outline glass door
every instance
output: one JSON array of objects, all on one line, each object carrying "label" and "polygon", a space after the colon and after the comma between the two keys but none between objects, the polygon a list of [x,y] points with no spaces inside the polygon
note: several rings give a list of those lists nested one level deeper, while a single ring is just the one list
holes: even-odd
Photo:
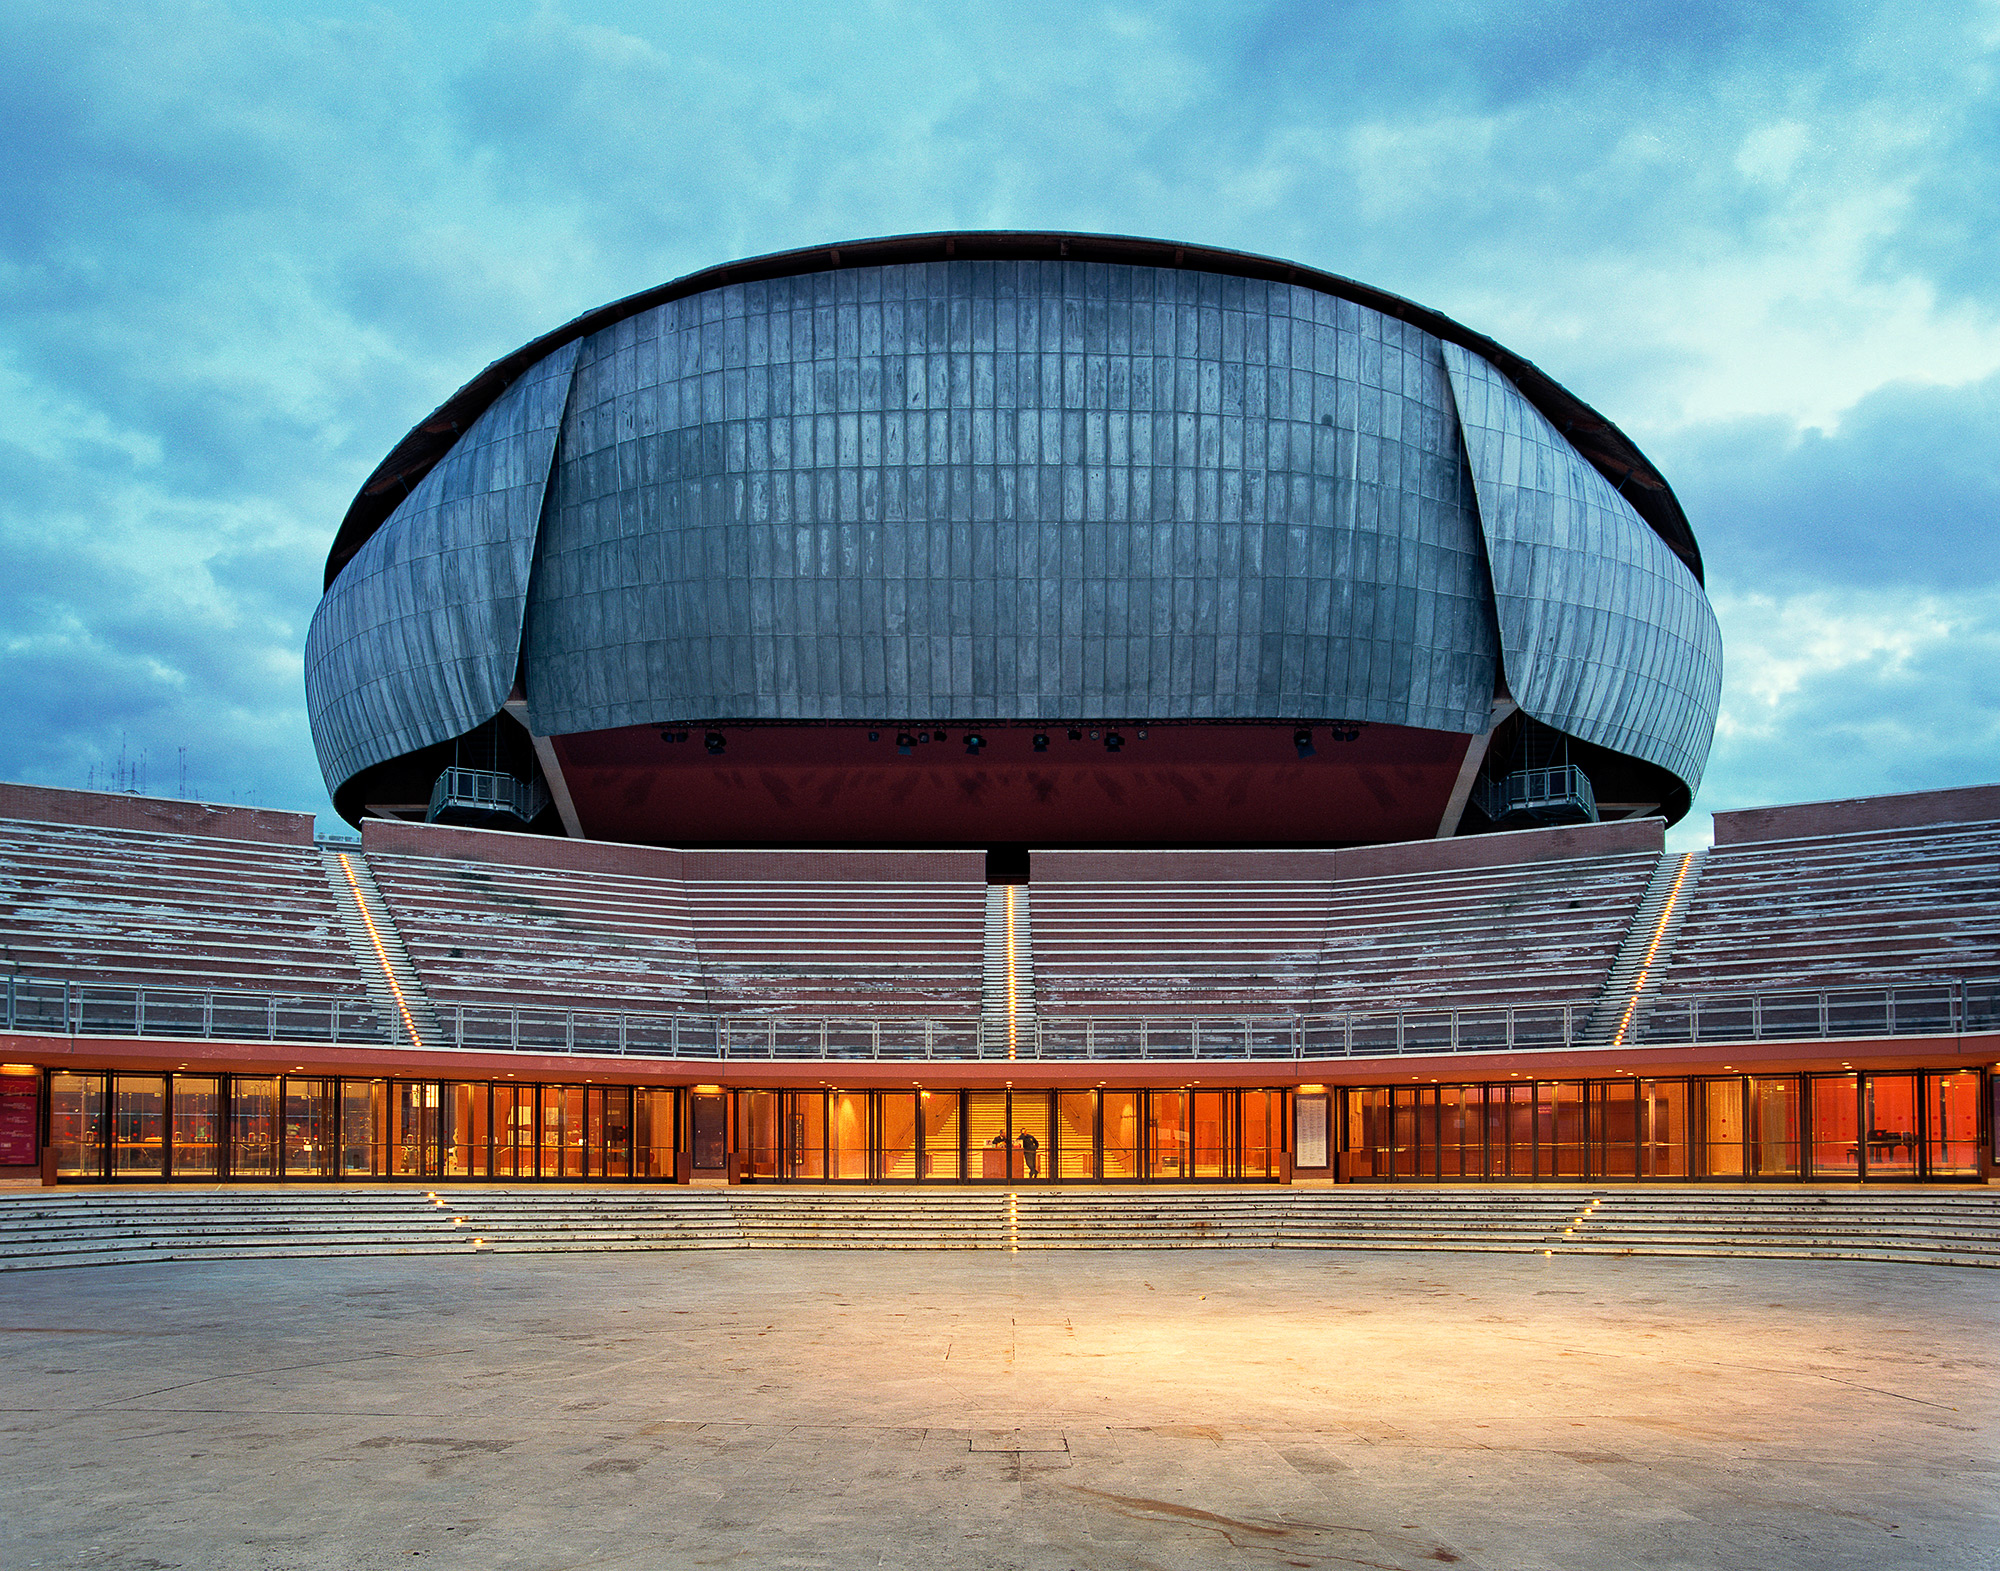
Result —
[{"label": "glass door", "polygon": [[1862,1113],[1866,1133],[1864,1144],[1865,1176],[1871,1178],[1904,1179],[1916,1176],[1920,1143],[1919,1124],[1918,1076],[1908,1074],[1863,1076]]},{"label": "glass door", "polygon": [[697,1175],[724,1176],[727,1169],[727,1139],[728,1135],[727,1100],[725,1092],[697,1092],[691,1095],[692,1168]]},{"label": "glass door", "polygon": [[117,1075],[112,1078],[112,1121],[111,1172],[113,1176],[164,1177],[166,1153],[166,1079],[162,1076]]},{"label": "glass door", "polygon": [[391,1124],[390,1137],[391,1168],[393,1176],[415,1178],[439,1177],[439,1118],[440,1088],[437,1082],[393,1081],[390,1099]]},{"label": "glass door", "polygon": [[1015,1181],[1037,1182],[1048,1177],[1052,1129],[1050,1092],[1010,1092],[1011,1178]]},{"label": "glass door", "polygon": [[1762,1178],[1794,1178],[1800,1175],[1800,1082],[1794,1076],[1753,1078],[1749,1082],[1749,1139],[1751,1175]]},{"label": "glass door", "polygon": [[932,1181],[959,1181],[963,1171],[961,1144],[962,1123],[959,1092],[924,1091],[918,1096],[922,1123],[922,1178]]},{"label": "glass door", "polygon": [[1927,1123],[1926,1172],[1931,1177],[1978,1177],[1980,1169],[1979,1136],[1979,1075],[1976,1070],[1925,1075],[1925,1107]]},{"label": "glass door", "polygon": [[172,1081],[172,1136],[171,1169],[176,1177],[215,1178],[221,1175],[221,1088],[219,1078],[175,1075]]},{"label": "glass door", "polygon": [[1191,1165],[1189,1093],[1177,1090],[1157,1090],[1148,1093],[1148,1176],[1155,1180],[1181,1180],[1190,1176]]},{"label": "glass door", "polygon": [[1006,1091],[974,1091],[966,1094],[966,1119],[968,1162],[974,1166],[973,1176],[983,1181],[1006,1181],[1011,1175],[1011,1134],[1008,1124],[1007,1095]]},{"label": "glass door", "polygon": [[914,1182],[918,1175],[918,1095],[915,1091],[879,1093],[878,1100],[879,1138],[876,1175],[883,1180],[897,1182]]},{"label": "glass door", "polygon": [[317,1079],[296,1079],[287,1077],[284,1082],[283,1166],[286,1177],[323,1178],[335,1176],[336,1167],[337,1082]]},{"label": "glass door", "polygon": [[1700,1176],[1741,1178],[1745,1171],[1744,1084],[1740,1078],[1700,1082],[1702,1119]]},{"label": "glass door", "polygon": [[749,1090],[737,1092],[738,1128],[738,1150],[746,1159],[746,1170],[749,1178],[776,1180],[783,1175],[781,1143],[783,1093],[769,1090]]},{"label": "glass door", "polygon": [[1857,1179],[1860,1175],[1859,1106],[1859,1080],[1855,1074],[1813,1076],[1807,1083],[1809,1096],[1810,1158],[1812,1177]]},{"label": "glass door", "polygon": [[1057,1094],[1056,1133],[1057,1151],[1052,1175],[1064,1179],[1091,1179],[1096,1177],[1096,1094],[1089,1091],[1063,1091]]},{"label": "glass door", "polygon": [[1107,1180],[1131,1180],[1141,1177],[1141,1092],[1106,1090],[1100,1094],[1102,1125],[1102,1158],[1101,1177]]},{"label": "glass door", "polygon": [[818,1181],[826,1177],[826,1095],[821,1092],[786,1093],[790,1116],[789,1163],[792,1177],[799,1180]]},{"label": "glass door", "polygon": [[278,1166],[280,1086],[276,1078],[236,1077],[230,1082],[230,1141],[229,1166],[232,1177],[276,1178]]},{"label": "glass door", "polygon": [[830,1092],[827,1097],[829,1126],[828,1164],[827,1177],[832,1180],[867,1180],[870,1176],[870,1096],[866,1093]]}]

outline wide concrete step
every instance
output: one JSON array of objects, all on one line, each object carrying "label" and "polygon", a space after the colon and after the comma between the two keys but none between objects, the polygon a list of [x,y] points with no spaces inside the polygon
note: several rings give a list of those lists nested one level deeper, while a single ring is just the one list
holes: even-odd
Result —
[{"label": "wide concrete step", "polygon": [[172,1260],[384,1254],[743,1248],[1006,1249],[1270,1248],[1813,1258],[2000,1267],[2000,1196],[1987,1191],[1838,1193],[1709,1188],[1626,1190],[1605,1187],[1291,1190],[1274,1187],[1195,1189],[848,1189],[831,1186],[712,1189],[511,1187],[416,1189],[126,1189],[0,1199],[0,1270]]}]

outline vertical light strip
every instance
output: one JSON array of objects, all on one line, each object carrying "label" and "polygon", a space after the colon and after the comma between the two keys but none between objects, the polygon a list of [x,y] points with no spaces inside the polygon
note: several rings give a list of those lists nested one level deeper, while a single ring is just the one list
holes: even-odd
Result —
[{"label": "vertical light strip", "polygon": [[1017,885],[1004,885],[1006,997],[1006,1009],[1009,1061],[1017,1060],[1018,1044],[1018,985],[1015,898]]},{"label": "vertical light strip", "polygon": [[338,859],[349,884],[354,902],[368,933],[382,971],[394,998],[412,1045],[420,1049],[423,1045],[401,988],[395,976],[380,933],[361,890],[348,853],[338,853]]},{"label": "vertical light strip", "polygon": [[1648,979],[1694,858],[1694,853],[1685,853],[1682,858],[1675,880],[1664,904],[1653,935],[1611,1045],[1623,1046]]}]

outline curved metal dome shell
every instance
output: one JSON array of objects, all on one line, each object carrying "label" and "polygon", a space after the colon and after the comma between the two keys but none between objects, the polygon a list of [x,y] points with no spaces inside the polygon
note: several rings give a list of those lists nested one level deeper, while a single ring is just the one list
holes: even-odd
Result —
[{"label": "curved metal dome shell", "polygon": [[[1118,715],[1193,726],[1314,717],[1398,728],[1363,796],[1424,795],[1447,762],[1490,725],[1496,688],[1562,733],[1668,772],[1681,806],[1700,779],[1719,695],[1720,646],[1691,537],[1667,488],[1615,431],[1515,357],[1403,301],[1257,259],[1094,237],[952,236],[845,246],[724,268],[604,310],[498,364],[404,442],[350,510],[309,640],[307,677],[315,740],[336,798],[363,771],[471,731],[497,713],[519,676],[533,733],[562,741],[608,790],[646,790],[630,761],[576,741],[675,723],[1001,722]],[[1176,257],[1176,266],[1008,254],[1062,247]],[[795,811],[794,792],[766,769],[769,817]]]}]

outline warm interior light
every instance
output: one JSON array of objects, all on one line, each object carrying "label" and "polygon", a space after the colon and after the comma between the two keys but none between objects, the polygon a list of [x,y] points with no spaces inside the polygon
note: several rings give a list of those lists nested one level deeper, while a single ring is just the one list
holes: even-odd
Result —
[{"label": "warm interior light", "polygon": [[22,1064],[0,1064],[0,1075],[13,1076],[31,1076],[39,1073],[37,1066]]}]

